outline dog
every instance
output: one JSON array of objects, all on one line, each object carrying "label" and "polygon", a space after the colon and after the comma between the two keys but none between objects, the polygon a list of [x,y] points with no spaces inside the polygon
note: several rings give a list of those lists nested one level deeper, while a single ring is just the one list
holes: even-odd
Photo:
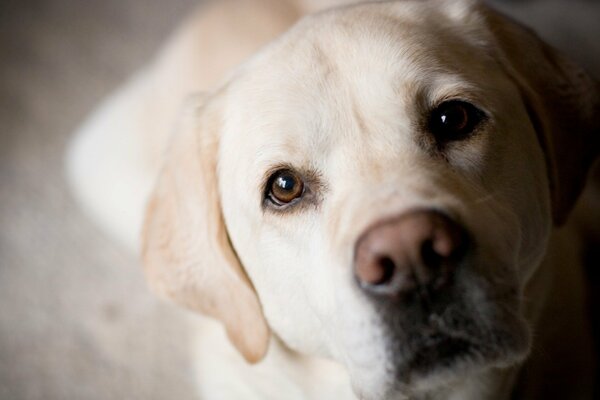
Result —
[{"label": "dog", "polygon": [[593,375],[592,341],[586,317],[584,279],[579,257],[582,246],[571,213],[600,147],[600,96],[598,83],[531,32],[480,2],[468,0],[376,1],[372,3],[249,1],[215,1],[192,16],[151,65],[101,107],[76,136],[69,153],[69,176],[82,205],[110,232],[133,249],[140,249],[148,282],[158,294],[199,313],[195,350],[201,399],[425,399],[592,398]]}]

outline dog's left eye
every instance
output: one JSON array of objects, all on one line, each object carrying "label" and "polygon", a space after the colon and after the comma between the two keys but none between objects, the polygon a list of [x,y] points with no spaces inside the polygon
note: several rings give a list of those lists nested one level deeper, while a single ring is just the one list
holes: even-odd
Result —
[{"label": "dog's left eye", "polygon": [[466,138],[475,130],[485,117],[485,113],[468,102],[457,100],[451,100],[442,103],[430,113],[428,124],[428,128],[438,142],[444,143],[445,142],[461,140]]},{"label": "dog's left eye", "polygon": [[282,206],[288,204],[301,197],[304,191],[304,183],[301,177],[293,171],[285,169],[277,171],[269,178],[267,186],[267,199],[276,205]]}]

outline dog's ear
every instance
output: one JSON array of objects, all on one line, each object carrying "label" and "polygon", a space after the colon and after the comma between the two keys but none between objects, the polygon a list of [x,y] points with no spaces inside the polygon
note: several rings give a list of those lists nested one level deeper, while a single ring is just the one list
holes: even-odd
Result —
[{"label": "dog's ear", "polygon": [[558,226],[564,222],[583,188],[588,171],[600,150],[600,85],[581,68],[575,65],[537,37],[534,32],[485,7],[484,16],[500,54],[497,56],[507,72],[518,85],[546,156],[551,188],[553,219]]},{"label": "dog's ear", "polygon": [[217,157],[219,144],[220,118],[220,99],[214,99],[203,106],[194,104],[202,101],[190,101],[171,141],[162,170],[148,204],[142,235],[143,244],[142,255],[147,278],[152,288],[160,294],[190,309],[219,319],[224,325],[230,340],[249,362],[256,362],[263,358],[267,350],[270,334],[257,296],[231,245],[221,211],[217,180]]}]

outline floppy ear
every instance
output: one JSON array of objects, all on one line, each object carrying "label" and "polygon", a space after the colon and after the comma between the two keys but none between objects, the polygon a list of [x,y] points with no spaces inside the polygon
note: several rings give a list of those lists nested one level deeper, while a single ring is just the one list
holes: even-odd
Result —
[{"label": "floppy ear", "polygon": [[217,160],[220,124],[219,100],[214,99],[201,108],[194,100],[186,109],[170,145],[163,168],[147,208],[143,232],[143,248],[142,253],[147,279],[155,291],[183,306],[219,319],[224,325],[230,340],[249,362],[256,362],[263,358],[267,350],[270,334],[257,296],[230,243],[221,210],[217,182]]},{"label": "floppy ear", "polygon": [[546,156],[551,188],[553,217],[555,224],[559,225],[565,222],[585,183],[587,174],[600,149],[600,86],[581,68],[575,65],[537,37],[532,31],[491,10],[485,10],[484,15],[500,52],[499,58],[507,72],[520,88],[531,118]]}]

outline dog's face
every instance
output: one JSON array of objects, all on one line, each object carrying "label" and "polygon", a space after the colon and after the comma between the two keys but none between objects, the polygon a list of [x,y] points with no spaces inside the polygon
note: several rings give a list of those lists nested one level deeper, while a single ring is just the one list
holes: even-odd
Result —
[{"label": "dog's face", "polygon": [[[345,366],[360,398],[383,398],[394,393],[426,391],[439,383],[480,369],[512,365],[525,357],[531,340],[522,299],[526,286],[542,257],[560,197],[549,190],[558,186],[549,155],[547,134],[538,120],[544,107],[531,93],[537,89],[509,59],[488,21],[498,17],[464,2],[448,2],[442,9],[427,2],[388,2],[361,5],[309,17],[245,65],[228,85],[201,110],[199,120],[175,144],[161,181],[148,213],[145,254],[150,273],[162,291],[185,304],[222,319],[234,343],[250,360],[261,358],[269,329],[291,348],[300,352],[332,358]],[[216,279],[210,269],[227,269]]]}]

